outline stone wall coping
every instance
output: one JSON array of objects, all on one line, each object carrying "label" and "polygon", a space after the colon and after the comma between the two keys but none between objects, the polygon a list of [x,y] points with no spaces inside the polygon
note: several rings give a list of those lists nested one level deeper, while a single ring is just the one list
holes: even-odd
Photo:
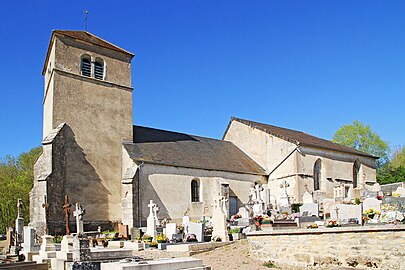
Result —
[{"label": "stone wall coping", "polygon": [[246,233],[247,237],[258,236],[285,235],[300,235],[321,234],[344,233],[379,232],[401,231],[405,231],[405,225],[384,225],[380,226],[376,225],[370,226],[356,226],[338,227],[328,228],[306,229],[280,229],[269,231],[257,231]]}]

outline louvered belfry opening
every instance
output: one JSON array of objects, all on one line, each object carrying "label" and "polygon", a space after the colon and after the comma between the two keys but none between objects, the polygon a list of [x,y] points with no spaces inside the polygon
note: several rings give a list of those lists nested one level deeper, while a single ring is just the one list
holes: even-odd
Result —
[{"label": "louvered belfry opening", "polygon": [[84,76],[90,77],[91,75],[91,64],[90,60],[86,58],[82,58],[81,63],[81,74]]},{"label": "louvered belfry opening", "polygon": [[94,69],[95,67],[94,73],[94,77],[97,79],[101,79],[102,81],[104,74],[104,68],[103,64],[97,61],[94,64]]}]

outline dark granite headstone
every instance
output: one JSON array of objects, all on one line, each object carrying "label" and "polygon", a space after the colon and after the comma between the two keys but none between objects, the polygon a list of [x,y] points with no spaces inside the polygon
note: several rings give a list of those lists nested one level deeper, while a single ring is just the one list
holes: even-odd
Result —
[{"label": "dark granite headstone", "polygon": [[137,240],[141,238],[141,230],[138,228],[131,228],[131,240]]}]

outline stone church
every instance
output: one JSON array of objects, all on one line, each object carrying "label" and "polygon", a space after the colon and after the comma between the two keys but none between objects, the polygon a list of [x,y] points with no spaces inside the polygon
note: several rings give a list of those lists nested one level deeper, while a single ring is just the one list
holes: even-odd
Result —
[{"label": "stone church", "polygon": [[262,198],[266,204],[277,205],[281,195],[280,184],[289,183],[287,189],[291,202],[300,202],[305,191],[312,193],[315,199],[334,198],[338,188],[342,197],[352,196],[354,190],[363,189],[376,183],[375,163],[376,157],[301,132],[232,117],[222,140],[133,125],[132,120],[133,110],[132,106],[131,63],[133,54],[88,32],[54,30],[51,36],[42,73],[44,78],[43,119],[43,152],[34,167],[35,178],[30,197],[30,221],[41,235],[47,226],[51,234],[64,232],[65,216],[63,208],[65,194],[69,196],[70,203],[80,202],[87,212],[84,218],[86,229],[93,229],[101,225],[104,230],[119,222],[134,227],[144,226],[149,211],[147,205],[151,199],[159,206],[159,217],[179,221],[185,214],[195,219],[211,216],[213,200],[220,194],[228,199],[228,215],[234,214],[249,200],[249,191],[254,183],[263,185]]}]

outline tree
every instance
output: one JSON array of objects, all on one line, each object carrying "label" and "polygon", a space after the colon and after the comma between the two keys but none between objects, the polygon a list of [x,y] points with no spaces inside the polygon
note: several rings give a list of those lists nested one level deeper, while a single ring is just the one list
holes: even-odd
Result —
[{"label": "tree", "polygon": [[389,147],[387,142],[381,139],[379,135],[371,129],[371,127],[362,123],[358,121],[354,121],[353,123],[348,125],[344,125],[337,131],[335,133],[332,141],[343,145],[349,147],[353,148],[380,158],[377,162],[377,166],[380,167],[388,161]]},{"label": "tree", "polygon": [[18,198],[21,198],[23,203],[22,214],[27,224],[29,220],[29,193],[33,185],[34,175],[33,168],[36,161],[42,152],[42,147],[35,147],[29,151],[21,154],[16,158],[11,156],[7,156],[0,160],[0,233],[4,233],[7,226],[14,226],[14,222],[17,216],[17,207],[16,207]]},{"label": "tree", "polygon": [[391,166],[395,168],[402,167],[404,167],[405,169],[405,146],[403,146],[402,149],[396,149],[393,154],[393,156],[390,162]]}]

